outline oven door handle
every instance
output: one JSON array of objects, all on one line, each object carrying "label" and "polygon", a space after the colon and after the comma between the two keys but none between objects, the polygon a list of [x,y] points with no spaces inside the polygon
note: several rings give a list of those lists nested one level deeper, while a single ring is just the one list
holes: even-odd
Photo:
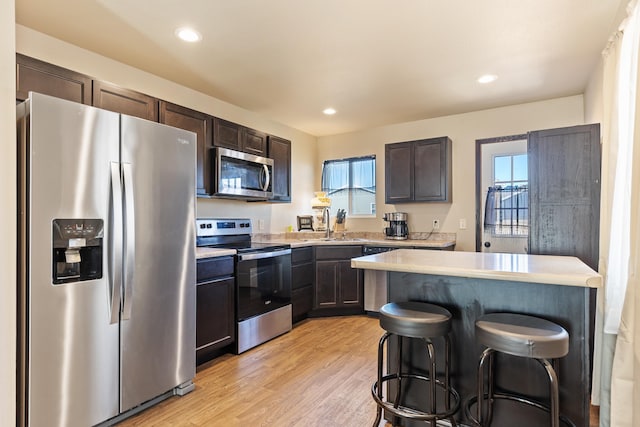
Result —
[{"label": "oven door handle", "polygon": [[291,249],[285,249],[283,250],[272,251],[266,252],[259,252],[255,253],[243,254],[238,255],[238,261],[246,261],[263,259],[270,258],[291,254]]}]

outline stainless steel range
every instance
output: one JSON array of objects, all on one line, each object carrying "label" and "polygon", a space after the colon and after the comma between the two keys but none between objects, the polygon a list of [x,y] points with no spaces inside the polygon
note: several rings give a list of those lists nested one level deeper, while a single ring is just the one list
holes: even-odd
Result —
[{"label": "stainless steel range", "polygon": [[236,293],[237,353],[241,353],[279,335],[290,331],[292,327],[291,312],[291,252],[290,245],[252,242],[252,225],[250,219],[208,219],[196,219],[196,242],[199,247],[229,248],[236,250]]}]

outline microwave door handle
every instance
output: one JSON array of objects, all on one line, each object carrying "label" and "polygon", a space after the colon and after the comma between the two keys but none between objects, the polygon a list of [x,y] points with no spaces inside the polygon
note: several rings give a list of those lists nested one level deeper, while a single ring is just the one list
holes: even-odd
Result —
[{"label": "microwave door handle", "polygon": [[111,284],[110,323],[114,324],[119,322],[119,318],[122,295],[122,240],[123,232],[122,187],[120,171],[120,166],[118,162],[110,162],[111,186],[112,208],[111,214],[112,222],[110,245]]},{"label": "microwave door handle", "polygon": [[124,293],[123,316],[123,320],[129,320],[131,315],[135,267],[135,256],[134,252],[135,246],[135,213],[132,174],[132,167],[130,163],[123,163],[124,188],[125,204],[124,210],[125,212],[125,230],[124,257],[125,261],[124,276]]},{"label": "microwave door handle", "polygon": [[269,169],[267,165],[263,165],[264,177],[265,177],[264,182],[263,188],[262,189],[263,191],[267,191],[269,186],[270,180],[270,176]]}]

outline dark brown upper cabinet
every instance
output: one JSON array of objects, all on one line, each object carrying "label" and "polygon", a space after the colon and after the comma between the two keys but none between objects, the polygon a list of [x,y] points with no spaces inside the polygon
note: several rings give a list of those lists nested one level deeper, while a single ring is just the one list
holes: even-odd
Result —
[{"label": "dark brown upper cabinet", "polygon": [[262,132],[247,128],[241,125],[218,118],[214,118],[214,124],[213,145],[231,149],[263,157],[267,155],[267,134]]},{"label": "dark brown upper cabinet", "polygon": [[389,144],[385,144],[385,202],[389,204],[419,202],[452,202],[451,184],[452,168],[452,153],[451,140],[447,137],[435,138]]},{"label": "dark brown upper cabinet", "polygon": [[16,99],[20,101],[27,99],[29,90],[35,92],[89,105],[92,105],[92,79],[85,75],[19,54],[16,54]]},{"label": "dark brown upper cabinet", "polygon": [[114,85],[109,83],[93,80],[93,105],[97,107],[116,112],[157,122],[158,120],[158,100],[150,96]]},{"label": "dark brown upper cabinet", "polygon": [[196,192],[198,196],[208,196],[211,192],[211,154],[212,140],[213,118],[207,114],[161,100],[159,105],[160,123],[195,132],[197,136],[196,177]]},{"label": "dark brown upper cabinet", "polygon": [[213,145],[231,149],[241,151],[241,140],[242,126],[219,118],[214,118],[213,121],[214,130],[213,139]]},{"label": "dark brown upper cabinet", "polygon": [[256,130],[244,127],[243,129],[242,146],[242,151],[251,154],[259,156],[266,157],[267,155],[267,134]]},{"label": "dark brown upper cabinet", "polygon": [[273,175],[273,197],[270,201],[285,202],[291,202],[291,141],[278,137],[269,135],[268,140],[268,157],[274,160]]}]

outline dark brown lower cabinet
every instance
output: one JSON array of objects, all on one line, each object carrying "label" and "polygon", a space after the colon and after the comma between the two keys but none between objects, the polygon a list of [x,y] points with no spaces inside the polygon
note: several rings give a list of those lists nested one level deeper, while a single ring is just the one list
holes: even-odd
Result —
[{"label": "dark brown lower cabinet", "polygon": [[362,256],[362,246],[317,246],[316,250],[314,314],[355,314],[364,312],[364,300],[363,271],[351,267],[351,258]]},{"label": "dark brown lower cabinet", "polygon": [[292,258],[291,256],[292,268],[291,274],[292,282],[292,322],[297,322],[306,318],[308,314],[313,308],[313,296],[314,270],[313,247],[306,247],[302,248],[296,248],[292,249]]},{"label": "dark brown lower cabinet", "polygon": [[235,288],[234,265],[233,257],[204,258],[197,261],[196,314],[196,364],[201,364],[231,349],[229,346],[235,342]]}]

